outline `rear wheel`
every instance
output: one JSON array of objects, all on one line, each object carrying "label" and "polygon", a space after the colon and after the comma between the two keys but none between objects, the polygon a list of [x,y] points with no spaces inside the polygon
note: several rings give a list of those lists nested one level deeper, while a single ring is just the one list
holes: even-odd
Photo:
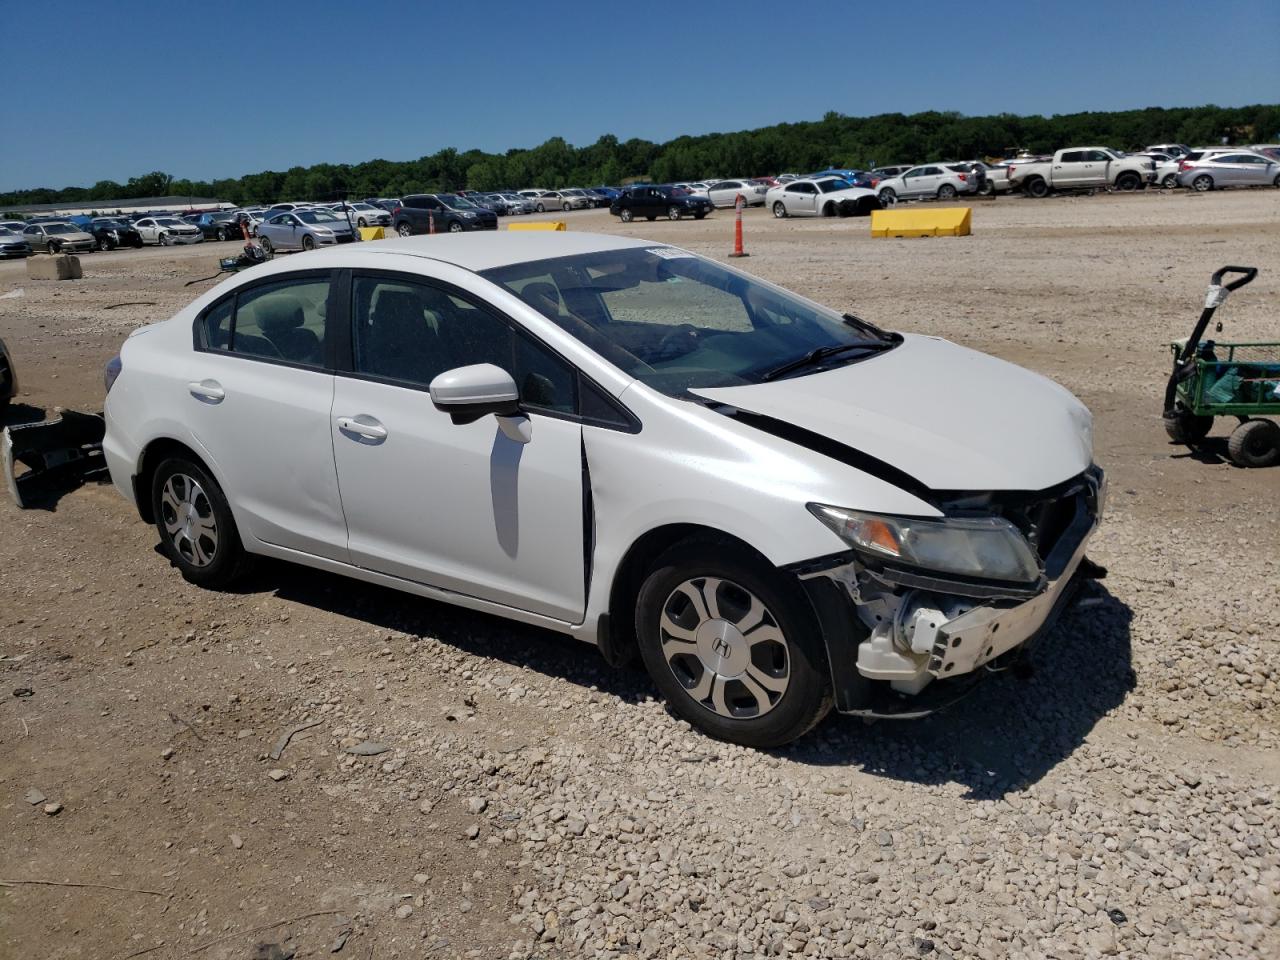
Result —
[{"label": "rear wheel", "polygon": [[[1174,189],[1177,185],[1177,175],[1170,173],[1165,176],[1161,182],[1163,188],[1168,189]],[[1276,179],[1280,182],[1280,176]]]},{"label": "rear wheel", "polygon": [[897,193],[891,188],[884,188],[878,193],[878,197],[881,203],[882,207],[888,207],[894,205],[897,201]]},{"label": "rear wheel", "polygon": [[1246,421],[1235,429],[1228,440],[1228,455],[1232,462],[1241,467],[1266,467],[1280,463],[1280,424],[1266,419],[1256,419]]},{"label": "rear wheel", "polygon": [[1202,174],[1195,177],[1192,181],[1192,186],[1195,191],[1200,192],[1206,192],[1211,191],[1214,187],[1214,182],[1211,176],[1206,174]]},{"label": "rear wheel", "polygon": [[1275,178],[1273,182],[1273,186],[1280,188],[1280,173]]},{"label": "rear wheel", "polygon": [[247,555],[243,549],[229,505],[219,485],[201,465],[184,457],[175,457],[161,462],[152,479],[152,508],[163,551],[189,582],[211,589],[220,589],[232,583],[247,567]]},{"label": "rear wheel", "polygon": [[363,218],[359,218],[357,221],[357,226],[360,228],[367,228],[367,221]]},{"label": "rear wheel", "polygon": [[1048,184],[1042,177],[1034,177],[1026,183],[1025,188],[1026,194],[1034,198],[1043,198],[1047,196],[1049,192]]},{"label": "rear wheel", "polygon": [[625,208],[619,212],[620,220],[625,223],[630,223],[635,218],[632,210]]},{"label": "rear wheel", "polygon": [[831,705],[827,663],[819,628],[800,590],[764,561],[752,557],[733,544],[708,540],[687,540],[672,547],[658,559],[641,588],[636,609],[637,637],[646,668],[674,712],[713,737],[753,747],[776,747],[803,736],[826,715]]},{"label": "rear wheel", "polygon": [[943,184],[938,188],[937,195],[938,199],[943,200],[947,200],[954,199],[957,194],[956,188],[950,184]]},{"label": "rear wheel", "polygon": [[545,212],[545,207],[543,203],[538,203],[536,207],[536,212],[541,213]]},{"label": "rear wheel", "polygon": [[989,197],[995,195],[995,188],[993,182],[989,180],[983,180],[977,192],[980,196]]},{"label": "rear wheel", "polygon": [[1166,414],[1163,419],[1164,425],[1168,435],[1173,442],[1181,444],[1191,444],[1196,443],[1204,439],[1212,429],[1214,418],[1210,416],[1196,416],[1189,411],[1180,409],[1171,414]]},{"label": "rear wheel", "polygon": [[61,249],[61,244],[57,241],[48,241],[47,248],[49,254],[54,255],[58,254]]}]

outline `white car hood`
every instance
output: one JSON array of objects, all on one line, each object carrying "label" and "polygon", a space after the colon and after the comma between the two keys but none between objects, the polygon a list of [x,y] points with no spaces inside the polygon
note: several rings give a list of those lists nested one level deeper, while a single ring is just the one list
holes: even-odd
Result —
[{"label": "white car hood", "polygon": [[809,430],[889,464],[932,489],[952,491],[1043,490],[1087,470],[1092,460],[1092,424],[1090,412],[1067,389],[1029,370],[937,338],[908,334],[901,345],[884,353],[831,370],[757,385],[692,390],[696,395]]}]

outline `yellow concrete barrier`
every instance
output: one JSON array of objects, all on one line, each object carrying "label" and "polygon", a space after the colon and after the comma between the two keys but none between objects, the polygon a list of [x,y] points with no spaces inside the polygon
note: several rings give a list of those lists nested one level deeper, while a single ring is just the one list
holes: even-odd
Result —
[{"label": "yellow concrete barrier", "polygon": [[919,237],[942,236],[966,236],[971,234],[971,209],[959,207],[929,207],[910,209],[889,209],[873,211],[871,217],[871,236],[876,237]]},{"label": "yellow concrete barrier", "polygon": [[536,222],[512,222],[507,225],[507,229],[513,231],[519,231],[523,230],[534,231],[567,231],[567,224],[563,221],[538,221]]},{"label": "yellow concrete barrier", "polygon": [[368,241],[385,239],[386,233],[384,226],[376,227],[359,227],[360,237],[362,241]]}]

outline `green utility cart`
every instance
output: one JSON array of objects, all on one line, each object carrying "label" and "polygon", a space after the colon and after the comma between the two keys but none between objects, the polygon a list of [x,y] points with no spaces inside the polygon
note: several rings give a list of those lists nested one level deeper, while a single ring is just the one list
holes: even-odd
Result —
[{"label": "green utility cart", "polygon": [[[1172,343],[1173,369],[1166,389],[1163,418],[1166,429],[1172,441],[1193,447],[1208,435],[1217,416],[1236,417],[1239,422],[1228,440],[1228,457],[1241,467],[1261,467],[1280,463],[1280,424],[1265,417],[1280,414],[1280,342],[1260,343],[1231,343],[1202,339],[1209,323],[1230,292],[1250,283],[1257,275],[1257,268],[1225,266],[1213,274],[1202,313],[1190,337]],[[1238,279],[1222,284],[1224,276],[1238,275]],[[1216,331],[1221,332],[1223,323],[1217,322]]]}]

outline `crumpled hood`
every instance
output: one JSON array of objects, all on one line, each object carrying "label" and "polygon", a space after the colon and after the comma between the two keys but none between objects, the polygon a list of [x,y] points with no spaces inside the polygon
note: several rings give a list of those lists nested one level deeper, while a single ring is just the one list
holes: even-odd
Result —
[{"label": "crumpled hood", "polygon": [[809,430],[889,464],[936,491],[1042,490],[1083,472],[1092,461],[1092,422],[1090,412],[1069,391],[1043,376],[991,356],[933,337],[906,335],[902,344],[887,352],[833,370],[755,385],[692,390],[699,396]]}]

